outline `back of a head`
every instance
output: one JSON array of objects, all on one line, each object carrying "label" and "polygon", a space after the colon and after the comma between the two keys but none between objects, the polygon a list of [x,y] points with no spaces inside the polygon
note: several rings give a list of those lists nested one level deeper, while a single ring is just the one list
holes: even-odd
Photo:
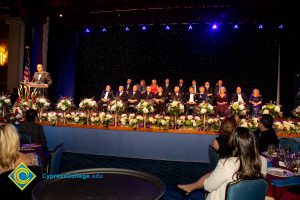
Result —
[{"label": "back of a head", "polygon": [[222,121],[220,129],[220,136],[224,137],[224,138],[229,140],[229,139],[231,135],[235,130],[238,126],[237,122],[236,121],[233,117],[229,117],[227,118],[226,118]]},{"label": "back of a head", "polygon": [[261,162],[259,154],[257,139],[255,135],[246,128],[240,127],[238,127],[234,133],[232,135],[230,139],[229,144],[232,149],[232,156],[238,158],[240,162],[240,167],[238,171],[237,172],[237,177],[240,178],[260,178],[262,177],[261,172]]},{"label": "back of a head", "polygon": [[26,111],[26,121],[29,122],[34,122],[37,116],[37,111],[33,109],[30,109]]},{"label": "back of a head", "polygon": [[18,153],[20,149],[20,144],[19,135],[16,129],[13,125],[9,124],[2,124],[4,125],[0,125],[0,166],[1,168],[5,168],[9,167],[12,163],[14,163],[18,157]]},{"label": "back of a head", "polygon": [[267,114],[263,114],[260,120],[260,123],[263,124],[264,127],[270,129],[268,128],[272,128],[274,119],[273,118],[271,115]]}]

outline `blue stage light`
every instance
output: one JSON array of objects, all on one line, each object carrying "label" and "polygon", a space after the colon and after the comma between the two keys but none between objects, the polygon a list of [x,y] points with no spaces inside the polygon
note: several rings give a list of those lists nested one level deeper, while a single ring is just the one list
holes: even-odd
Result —
[{"label": "blue stage light", "polygon": [[189,24],[188,30],[192,30],[193,29],[191,24],[190,26]]},{"label": "blue stage light", "polygon": [[213,30],[219,29],[218,28],[217,24],[213,24],[212,27]]},{"label": "blue stage light", "polygon": [[239,27],[236,23],[233,28],[236,29],[240,28]]},{"label": "blue stage light", "polygon": [[125,27],[125,31],[129,31],[130,30],[129,27]]},{"label": "blue stage light", "polygon": [[263,25],[261,23],[258,27],[259,29],[263,29]]},{"label": "blue stage light", "polygon": [[143,31],[146,31],[147,29],[145,25],[143,25],[142,28]]},{"label": "blue stage light", "polygon": [[283,29],[284,27],[281,23],[278,27],[278,29]]},{"label": "blue stage light", "polygon": [[170,26],[169,28],[168,24],[165,28],[166,30],[170,30]]},{"label": "blue stage light", "polygon": [[104,29],[103,27],[102,32],[106,32],[107,31],[105,27]]},{"label": "blue stage light", "polygon": [[86,33],[90,33],[90,29],[88,28],[86,28],[85,31]]}]

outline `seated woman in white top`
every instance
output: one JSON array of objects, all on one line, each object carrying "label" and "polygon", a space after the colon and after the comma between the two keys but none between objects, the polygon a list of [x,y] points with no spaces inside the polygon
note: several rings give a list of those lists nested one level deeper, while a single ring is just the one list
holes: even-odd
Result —
[{"label": "seated woman in white top", "polygon": [[229,143],[233,151],[232,156],[224,159],[220,159],[214,171],[208,176],[204,182],[204,189],[209,192],[209,193],[206,199],[220,200],[224,200],[225,198],[226,187],[228,183],[238,179],[251,178],[262,178],[266,175],[267,171],[267,162],[265,158],[260,156],[258,149],[257,140],[254,134],[247,129],[239,127],[232,135],[230,139]]}]

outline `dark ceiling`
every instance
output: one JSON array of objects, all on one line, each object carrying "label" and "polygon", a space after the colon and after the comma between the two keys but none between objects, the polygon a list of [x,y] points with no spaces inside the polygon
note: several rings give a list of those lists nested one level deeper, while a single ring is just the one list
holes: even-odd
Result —
[{"label": "dark ceiling", "polygon": [[[296,24],[296,8],[295,3],[290,0],[0,0],[0,19],[10,16],[19,16],[23,18],[26,23],[32,23],[35,17],[40,17],[44,18],[49,16],[60,19],[63,24],[70,25],[95,24],[123,24],[146,23],[157,23],[172,22],[176,23],[185,22],[211,22],[209,21],[234,22],[240,21],[253,22],[263,21],[280,22]],[[60,13],[64,17],[59,17]]]}]

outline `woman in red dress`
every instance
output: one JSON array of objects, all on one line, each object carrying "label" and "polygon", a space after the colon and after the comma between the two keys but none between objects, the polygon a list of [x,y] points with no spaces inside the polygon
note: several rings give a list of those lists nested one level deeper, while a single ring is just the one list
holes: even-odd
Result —
[{"label": "woman in red dress", "polygon": [[151,92],[155,94],[157,93],[158,86],[157,83],[156,79],[153,79],[151,85]]}]

